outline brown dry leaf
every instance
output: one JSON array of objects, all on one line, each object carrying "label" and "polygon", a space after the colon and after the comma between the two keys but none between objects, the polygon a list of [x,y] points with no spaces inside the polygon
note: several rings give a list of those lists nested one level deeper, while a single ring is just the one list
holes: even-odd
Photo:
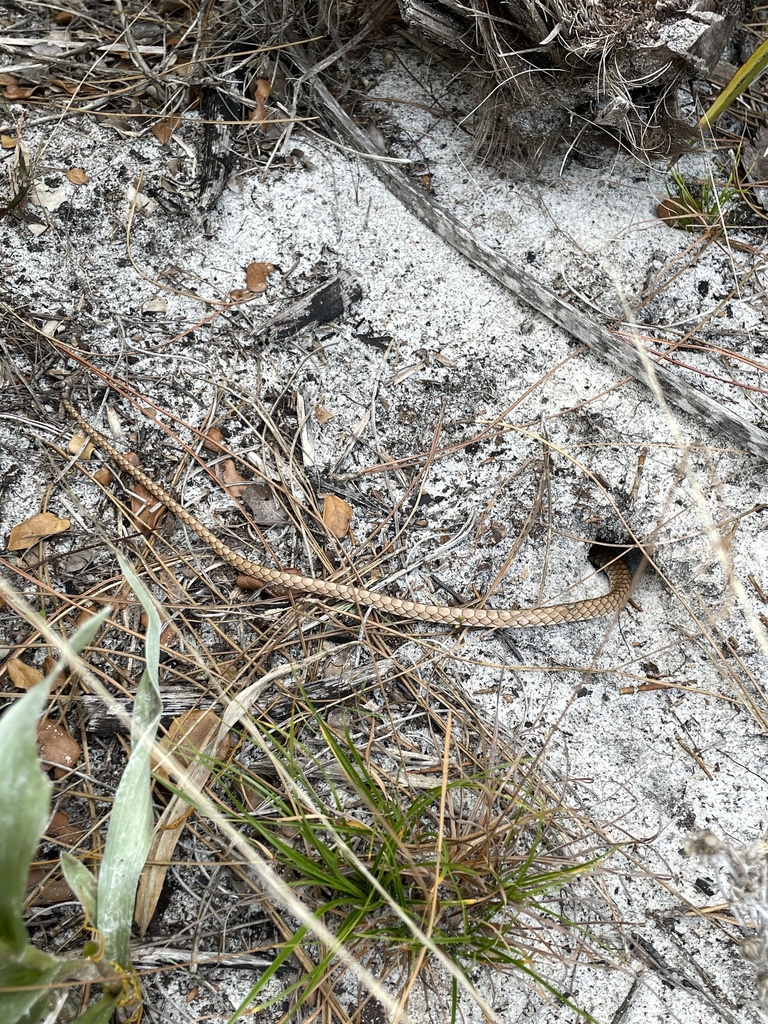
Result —
[{"label": "brown dry leaf", "polygon": [[[179,648],[181,641],[181,637],[177,628],[172,622],[166,622],[162,630],[160,637],[160,644],[162,649],[171,648]],[[148,626],[148,619],[145,612],[140,615],[140,621],[142,629],[146,630]]]},{"label": "brown dry leaf", "polygon": [[684,206],[679,200],[672,198],[668,198],[659,203],[657,207],[656,214],[658,218],[674,227],[680,227],[681,218],[687,213]]},{"label": "brown dry leaf", "polygon": [[33,896],[30,902],[30,906],[49,906],[73,900],[73,893],[63,878],[57,876],[52,872],[50,867],[35,866],[30,869],[27,884],[27,895],[31,894],[38,886],[42,886],[41,890]]},{"label": "brown dry leaf", "polygon": [[[213,710],[192,709],[175,718],[170,724],[167,737],[160,739],[159,745],[166,754],[172,754],[185,768],[189,765],[220,725],[220,716]],[[230,747],[229,734],[224,734],[218,744],[213,756],[220,760],[225,760]],[[167,780],[168,775],[159,759],[153,753],[153,763],[156,773]]]},{"label": "brown dry leaf", "polygon": [[213,426],[208,429],[203,442],[203,446],[206,450],[219,453],[222,449],[222,443],[224,440],[224,433],[217,427]]},{"label": "brown dry leaf", "polygon": [[62,518],[48,512],[43,512],[13,527],[10,532],[8,547],[9,551],[25,550],[42,539],[68,530],[71,524],[70,520]]},{"label": "brown dry leaf", "polygon": [[181,118],[177,115],[173,115],[165,118],[159,121],[152,126],[150,130],[160,143],[164,145],[168,143],[181,122]]},{"label": "brown dry leaf", "polygon": [[244,590],[260,590],[265,586],[263,581],[250,576],[240,574],[236,578],[235,585]]},{"label": "brown dry leaf", "polygon": [[5,134],[0,134],[0,147],[4,149],[12,149],[16,147],[17,143],[17,139],[13,136]]},{"label": "brown dry leaf", "polygon": [[90,85],[81,81],[73,83],[67,82],[54,78],[45,79],[48,84],[54,85],[68,94],[81,96],[95,96],[100,94],[101,90],[98,86]]},{"label": "brown dry leaf", "polygon": [[114,475],[108,467],[104,466],[97,470],[93,475],[93,479],[102,486],[106,487],[110,485],[114,479]]},{"label": "brown dry leaf", "polygon": [[91,604],[87,607],[80,608],[75,618],[74,624],[76,629],[79,629],[95,615],[97,610],[97,605]]},{"label": "brown dry leaf", "polygon": [[4,85],[3,98],[10,100],[22,100],[31,97],[35,91],[36,87],[26,87],[20,86],[14,76],[7,74],[1,76],[8,81],[0,82],[0,85]]},{"label": "brown dry leaf", "polygon": [[[141,483],[134,482],[131,489],[131,511],[137,522],[138,529],[142,533],[152,532],[156,527],[166,512],[165,506],[158,502]],[[127,455],[132,464],[140,468],[140,460],[134,452]]]},{"label": "brown dry leaf", "polygon": [[322,426],[323,425],[330,420],[334,418],[334,414],[319,403],[317,403],[314,408],[314,413],[317,423]]},{"label": "brown dry leaf", "polygon": [[273,264],[262,262],[253,262],[245,268],[247,290],[253,293],[262,293],[266,291],[268,275],[274,272],[276,268]]},{"label": "brown dry leaf", "polygon": [[[137,892],[135,918],[142,935],[146,932],[155,911],[175,848],[191,811],[186,797],[172,796],[167,806],[156,823],[154,836]],[[269,684],[260,680],[238,691],[237,698],[228,704],[219,719],[217,728],[211,728],[205,740],[199,744],[202,753],[209,757],[215,753],[223,736],[227,735],[251,710]],[[190,791],[204,789],[212,772],[207,759],[201,759],[192,764],[186,771]]]},{"label": "brown dry leaf", "polygon": [[61,845],[74,846],[85,836],[86,832],[82,827],[72,824],[68,815],[63,810],[57,810],[53,815],[46,829],[45,835],[50,839],[54,840]]},{"label": "brown dry leaf", "polygon": [[256,87],[254,90],[253,97],[256,103],[255,107],[249,111],[248,118],[252,121],[264,121],[268,119],[268,113],[265,102],[271,91],[271,86],[268,79],[259,77],[256,82]]},{"label": "brown dry leaf", "polygon": [[38,740],[40,747],[40,755],[43,761],[55,766],[53,773],[55,779],[61,778],[67,774],[70,769],[76,765],[82,753],[80,746],[63,724],[45,718],[38,725]]},{"label": "brown dry leaf", "polygon": [[136,520],[139,531],[143,533],[150,532],[156,529],[157,525],[165,513],[165,507],[157,501],[141,483],[134,483],[131,493],[131,510]]},{"label": "brown dry leaf", "polygon": [[353,511],[352,507],[344,500],[334,495],[329,495],[324,498],[322,515],[324,526],[335,536],[340,539],[344,538],[348,533]]},{"label": "brown dry leaf", "polygon": [[247,289],[232,289],[229,294],[231,301],[235,304],[240,304],[244,302],[253,300],[257,294]]},{"label": "brown dry leaf", "polygon": [[86,171],[80,167],[74,167],[67,171],[66,174],[67,179],[73,184],[77,186],[81,186],[87,184],[89,180]]},{"label": "brown dry leaf", "polygon": [[9,678],[14,686],[19,689],[27,691],[31,689],[39,683],[44,677],[43,673],[37,668],[21,660],[22,659],[17,657],[9,660],[6,664],[6,670]]},{"label": "brown dry leaf", "polygon": [[[264,589],[269,595],[280,598],[284,597],[288,593],[288,589],[276,583],[265,584],[264,581],[252,576],[242,574],[237,576],[236,581],[236,585],[242,589],[247,590],[259,590]],[[296,576],[300,575],[299,570],[293,567],[283,568],[282,571]]]},{"label": "brown dry leaf", "polygon": [[240,498],[245,491],[250,485],[250,481],[245,480],[238,472],[232,459],[228,459],[217,465],[215,470],[217,478],[222,482],[233,498]]},{"label": "brown dry leaf", "polygon": [[78,456],[80,461],[89,461],[94,451],[94,445],[84,433],[77,431],[71,438],[67,447],[68,451],[71,455]]}]

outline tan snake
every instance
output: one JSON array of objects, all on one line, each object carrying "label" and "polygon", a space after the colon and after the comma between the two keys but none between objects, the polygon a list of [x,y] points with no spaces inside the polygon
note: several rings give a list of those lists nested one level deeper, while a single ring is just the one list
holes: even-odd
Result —
[{"label": "tan snake", "polygon": [[391,596],[359,587],[273,569],[238,554],[206,527],[160,485],[135,466],[99,431],[91,425],[67,399],[63,399],[64,407],[89,438],[120,467],[176,516],[218,555],[235,569],[265,584],[278,585],[287,589],[376,609],[400,618],[456,626],[491,628],[548,626],[591,619],[599,616],[617,613],[624,607],[632,587],[632,576],[626,561],[598,550],[599,567],[608,577],[612,588],[607,595],[561,604],[523,609],[496,609],[425,604]]}]

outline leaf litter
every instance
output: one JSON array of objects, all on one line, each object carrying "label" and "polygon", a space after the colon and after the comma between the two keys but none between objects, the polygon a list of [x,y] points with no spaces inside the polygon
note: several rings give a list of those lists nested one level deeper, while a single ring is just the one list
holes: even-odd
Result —
[{"label": "leaf litter", "polygon": [[[761,819],[763,748],[749,717],[727,700],[729,674],[760,674],[763,662],[747,622],[726,598],[726,581],[704,540],[707,526],[684,474],[693,465],[741,578],[755,577],[752,595],[759,613],[766,534],[741,514],[761,501],[756,464],[701,427],[682,421],[691,449],[677,450],[666,422],[644,392],[574,350],[569,341],[500,292],[406,216],[366,169],[312,136],[300,140],[311,161],[290,157],[245,181],[243,194],[226,191],[207,231],[161,204],[165,146],[196,130],[192,120],[176,124],[166,140],[154,140],[140,127],[120,132],[88,122],[87,144],[65,121],[55,127],[56,163],[82,161],[88,168],[88,189],[76,188],[51,213],[53,227],[34,249],[22,219],[4,231],[10,269],[4,300],[34,319],[54,318],[110,362],[128,358],[127,382],[187,423],[198,424],[221,393],[238,408],[227,420],[227,449],[256,456],[288,493],[311,505],[315,489],[297,473],[307,452],[336,489],[354,486],[356,532],[365,535],[404,509],[390,536],[408,591],[432,593],[437,585],[419,565],[420,550],[449,542],[469,525],[472,543],[454,560],[447,551],[439,560],[440,577],[466,598],[487,590],[504,566],[512,532],[524,551],[494,602],[536,603],[547,555],[558,565],[544,599],[580,575],[580,543],[611,520],[610,495],[639,536],[655,536],[664,578],[647,575],[619,630],[602,624],[515,638],[523,661],[507,656],[501,637],[466,636],[451,671],[483,716],[512,732],[525,726],[541,733],[562,720],[563,732],[548,753],[573,776],[592,779],[589,796],[633,835],[658,833],[644,866],[671,880],[694,907],[703,905],[688,863],[678,855],[684,834],[704,823],[748,839]],[[544,181],[513,185],[470,161],[458,137],[407,107],[424,101],[416,75],[399,74],[397,62],[379,78],[378,92],[405,100],[402,108],[380,110],[380,125],[428,149],[430,186],[493,244],[518,252],[565,288],[583,292],[608,310],[621,306],[614,280],[634,299],[642,296],[647,322],[672,324],[711,317],[714,331],[744,336],[759,348],[759,317],[746,297],[728,297],[742,272],[731,251],[703,246],[694,262],[674,233],[653,222],[654,201],[664,193],[660,175],[618,158],[598,174],[573,165],[561,179],[550,165]],[[735,1021],[752,1019],[737,1003],[746,977],[726,945],[650,878],[622,876],[621,887],[633,886],[621,912],[668,958],[681,945],[726,992],[723,1007]],[[261,350],[258,325],[295,292],[289,270],[298,257],[299,282],[311,285],[343,266],[364,281],[365,295],[351,316]],[[3,449],[4,470],[18,482],[3,509],[6,531],[36,510],[43,452],[11,436]],[[587,968],[580,983],[582,1004],[610,1018],[626,994],[616,975],[594,979]],[[702,1006],[685,988],[650,985],[643,996],[657,1012],[694,1018]],[[229,303],[255,253],[279,271],[259,293],[247,286],[250,302],[230,320]],[[209,483],[188,480],[184,499],[228,528],[238,521],[218,494],[212,509]],[[62,290],[59,282],[63,237],[92,242],[65,254],[72,273],[88,282],[89,308]],[[285,512],[268,537],[287,565],[305,563]],[[79,500],[71,509],[81,545],[91,536],[81,506],[97,507],[93,490],[73,481]],[[265,425],[276,421],[277,432],[297,446],[296,464],[267,450]],[[291,406],[299,394],[308,409],[334,408],[303,437]],[[651,677],[670,689],[620,697],[619,682]],[[29,339],[17,348],[18,371],[31,378],[37,354]],[[164,443],[154,464],[169,474],[182,452]],[[145,525],[154,499],[131,495],[131,506]],[[417,455],[429,470],[409,479],[407,460]],[[246,483],[233,463],[226,463],[233,492]],[[540,510],[530,538],[521,530],[531,507]],[[561,1008],[544,1005],[535,1019],[558,1020]],[[41,138],[34,127],[23,129],[30,154]],[[56,414],[49,400],[40,424],[50,431]],[[706,612],[685,610],[673,587]],[[510,996],[507,1020],[515,1020],[521,1002]],[[156,427],[143,429],[144,445],[156,444]],[[22,387],[5,396],[23,410]],[[367,551],[369,579],[377,578],[375,558]],[[419,657],[413,641],[397,657]],[[330,532],[342,539],[349,529],[339,522]],[[154,308],[161,281],[166,308]],[[187,338],[167,347],[168,338],[184,331]]]}]

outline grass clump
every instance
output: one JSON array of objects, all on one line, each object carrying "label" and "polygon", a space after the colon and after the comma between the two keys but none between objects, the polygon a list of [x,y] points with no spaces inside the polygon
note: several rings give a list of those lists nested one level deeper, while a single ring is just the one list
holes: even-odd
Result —
[{"label": "grass clump", "polygon": [[724,182],[718,182],[711,176],[696,182],[689,182],[677,167],[671,169],[672,184],[667,187],[668,198],[659,204],[658,217],[680,230],[693,231],[703,231],[724,228],[737,222],[739,207],[743,202],[743,190],[736,181],[735,168]]},{"label": "grass clump", "polygon": [[[546,964],[561,963],[596,946],[596,938],[566,915],[564,887],[599,864],[606,850],[586,828],[579,831],[577,817],[545,780],[544,765],[526,754],[512,759],[466,756],[479,747],[466,722],[445,708],[441,749],[404,759],[410,768],[395,765],[391,726],[378,725],[370,733],[330,724],[304,697],[286,724],[260,722],[250,733],[261,759],[258,770],[242,766],[244,758],[221,770],[218,778],[238,822],[276,869],[357,960],[379,959],[402,977],[400,1004],[405,1006],[415,979],[439,963],[453,967],[454,987],[477,966],[518,971],[578,1011],[548,978]],[[273,965],[258,979],[239,1009],[260,1012],[287,993],[255,1004],[269,981],[293,952],[313,948],[313,966],[292,988],[295,1013],[334,970],[332,956],[312,941],[305,927],[290,930]]]}]

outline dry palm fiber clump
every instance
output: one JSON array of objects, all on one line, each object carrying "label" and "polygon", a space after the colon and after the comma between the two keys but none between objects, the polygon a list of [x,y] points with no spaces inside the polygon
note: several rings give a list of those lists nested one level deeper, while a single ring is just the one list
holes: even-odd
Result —
[{"label": "dry palm fiber clump", "polygon": [[[739,0],[556,0],[469,0],[468,4],[452,0],[439,4],[399,0],[404,19],[433,37],[464,51],[477,83],[476,132],[478,147],[485,155],[508,163],[535,166],[563,137],[577,145],[605,133],[638,151],[667,153],[680,140],[682,124],[677,103],[677,88],[683,81],[708,75],[747,6]],[[443,16],[439,23],[424,14],[431,9],[432,15],[439,9]],[[690,126],[682,134],[695,138]]]},{"label": "dry palm fiber clump", "polygon": [[[408,26],[460,55],[474,86],[474,131],[479,152],[514,170],[515,165],[533,168],[562,139],[577,147],[606,134],[637,152],[665,154],[696,137],[695,118],[687,125],[678,110],[678,87],[684,82],[709,75],[739,20],[745,16],[749,0],[397,0],[400,15]],[[373,6],[381,15],[387,4]]]}]

